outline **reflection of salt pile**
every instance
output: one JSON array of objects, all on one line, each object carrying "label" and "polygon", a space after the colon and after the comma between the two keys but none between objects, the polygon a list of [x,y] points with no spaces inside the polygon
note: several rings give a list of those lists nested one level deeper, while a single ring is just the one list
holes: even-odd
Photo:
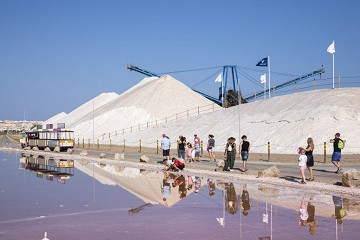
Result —
[{"label": "reflection of salt pile", "polygon": [[[80,164],[76,164],[76,168],[89,175],[90,176],[95,176],[93,177],[103,184],[110,185],[115,185],[119,186],[124,189],[141,199],[146,203],[157,204],[161,204],[168,207],[172,206],[181,200],[178,189],[179,187],[172,188],[169,196],[166,201],[163,201],[163,198],[161,190],[161,185],[163,180],[164,174],[163,172],[148,172],[142,173],[140,169],[130,168],[122,168],[119,172],[117,166],[110,165],[102,166],[102,167],[98,164],[88,164],[83,166]],[[187,192],[187,195],[191,194],[194,190],[193,188]]]},{"label": "reflection of salt pile", "polygon": [[[156,142],[164,132],[170,137],[174,146],[178,135],[185,135],[190,141],[195,132],[206,142],[208,133],[214,134],[216,141],[216,151],[222,151],[227,138],[234,135],[238,140],[241,135],[246,134],[252,145],[251,152],[267,152],[267,143],[271,142],[271,152],[276,153],[296,153],[297,148],[306,144],[307,137],[313,137],[315,144],[315,153],[323,153],[323,143],[333,137],[337,131],[347,140],[345,153],[360,153],[360,148],[358,144],[360,140],[360,88],[335,89],[312,91],[276,97],[266,100],[261,100],[236,107],[220,110],[215,104],[215,111],[175,121],[160,124],[142,131],[135,131],[122,134],[114,134],[115,130],[119,133],[124,129],[146,123],[153,120],[167,117],[186,110],[212,104],[211,102],[170,76],[164,76],[160,78],[146,78],[132,88],[120,95],[112,94],[101,95],[86,103],[64,117],[63,113],[45,122],[50,123],[65,122],[69,128],[74,129],[76,138],[93,139],[93,123],[95,139],[100,139],[100,143],[109,144],[109,137],[104,139],[99,136],[107,136],[111,132],[112,144],[122,144],[124,139],[130,145],[137,145],[140,138],[144,147],[156,147]],[[329,146],[327,152],[332,152],[332,146]]]}]

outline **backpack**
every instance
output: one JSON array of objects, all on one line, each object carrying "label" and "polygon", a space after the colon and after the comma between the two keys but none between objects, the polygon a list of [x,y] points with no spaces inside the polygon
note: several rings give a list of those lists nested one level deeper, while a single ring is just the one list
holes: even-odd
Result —
[{"label": "backpack", "polygon": [[340,149],[344,149],[344,141],[340,139],[339,138],[338,145],[339,150]]}]

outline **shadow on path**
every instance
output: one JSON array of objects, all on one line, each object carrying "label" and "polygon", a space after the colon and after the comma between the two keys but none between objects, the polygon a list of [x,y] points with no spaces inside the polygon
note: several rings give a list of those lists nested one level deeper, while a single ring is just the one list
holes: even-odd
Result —
[{"label": "shadow on path", "polygon": [[291,176],[285,176],[283,177],[278,177],[281,179],[287,180],[287,181],[300,183],[301,179],[302,178]]}]

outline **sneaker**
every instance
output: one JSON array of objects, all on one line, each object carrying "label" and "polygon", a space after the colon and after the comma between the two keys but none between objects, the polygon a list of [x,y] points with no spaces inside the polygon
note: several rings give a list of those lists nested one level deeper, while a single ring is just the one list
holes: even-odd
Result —
[{"label": "sneaker", "polygon": [[301,183],[302,184],[306,184],[306,182],[302,180]]},{"label": "sneaker", "polygon": [[337,174],[340,172],[340,169],[339,167],[337,171],[334,172]]},{"label": "sneaker", "polygon": [[236,171],[233,169],[229,169],[229,171]]}]

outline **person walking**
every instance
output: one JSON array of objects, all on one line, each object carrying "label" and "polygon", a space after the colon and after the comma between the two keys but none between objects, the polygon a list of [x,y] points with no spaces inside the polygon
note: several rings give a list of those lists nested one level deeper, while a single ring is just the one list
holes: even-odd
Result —
[{"label": "person walking", "polygon": [[170,140],[168,136],[165,135],[167,134],[162,134],[161,146],[163,151],[163,159],[167,159],[168,163],[170,159],[170,149],[171,145]]},{"label": "person walking", "polygon": [[314,165],[314,156],[313,158],[314,143],[312,138],[308,138],[307,141],[307,147],[305,149],[305,154],[307,157],[307,162],[306,164],[310,174],[310,179],[309,177],[308,181],[314,181],[313,172],[312,168]]},{"label": "person walking", "polygon": [[250,144],[247,140],[247,136],[245,135],[243,135],[242,138],[242,140],[240,144],[241,148],[241,155],[243,163],[243,167],[242,171],[244,172],[248,170],[246,166],[247,161],[248,159],[250,148]]},{"label": "person walking", "polygon": [[299,148],[299,153],[300,155],[298,161],[299,159],[299,165],[300,171],[302,178],[301,184],[306,184],[305,179],[305,171],[307,162],[307,158],[305,154],[305,149],[303,148]]},{"label": "person walking", "polygon": [[330,143],[333,143],[333,147],[332,162],[337,168],[338,169],[334,172],[337,173],[338,173],[342,171],[341,164],[340,165],[341,157],[341,150],[344,148],[346,140],[342,140],[340,137],[340,133],[336,133],[335,136],[335,138],[330,140]]},{"label": "person walking", "polygon": [[184,136],[180,135],[179,137],[178,148],[178,158],[181,158],[185,160],[186,159],[185,154],[186,138]]},{"label": "person walking", "polygon": [[196,135],[198,134],[194,134],[194,144],[195,156],[195,160],[196,162],[200,162],[200,138]]},{"label": "person walking", "polygon": [[236,153],[236,142],[235,144],[236,139],[232,137],[230,137],[229,139],[228,137],[227,143],[225,149],[224,156],[225,154],[226,158],[223,170],[226,171],[232,171],[232,170],[234,166],[235,159]]},{"label": "person walking", "polygon": [[212,161],[216,162],[216,161],[213,151],[214,151],[215,143],[214,135],[210,134],[208,136],[209,140],[208,138],[207,150],[209,154],[210,161]]},{"label": "person walking", "polygon": [[240,204],[243,215],[246,216],[248,215],[251,207],[249,194],[247,190],[247,186],[248,185],[244,184],[241,197],[241,204]]}]

